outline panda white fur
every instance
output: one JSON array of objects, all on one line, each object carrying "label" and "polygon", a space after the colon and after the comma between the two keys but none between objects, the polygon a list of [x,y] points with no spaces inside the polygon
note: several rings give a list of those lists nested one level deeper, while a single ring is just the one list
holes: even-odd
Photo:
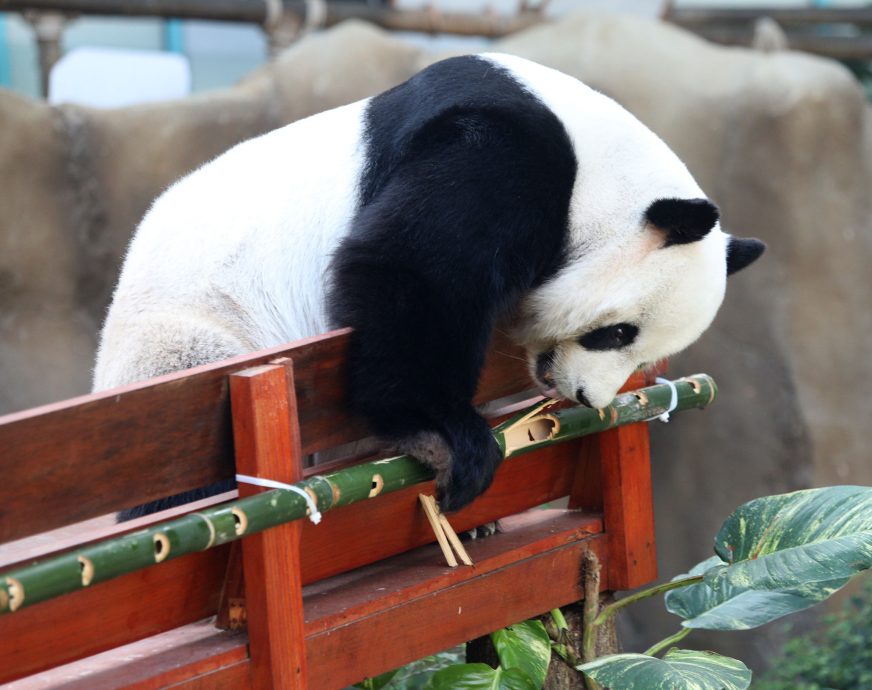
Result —
[{"label": "panda white fur", "polygon": [[683,350],[708,327],[722,302],[727,276],[760,256],[763,243],[730,237],[720,230],[717,212],[674,152],[622,107],[569,76],[516,57],[490,54],[453,58],[435,64],[386,93],[305,119],[241,144],[176,183],[154,202],[132,240],[102,335],[93,388],[107,388],[316,334],[338,326],[351,326],[349,403],[366,417],[375,432],[437,467],[439,499],[444,510],[461,509],[488,487],[501,457],[487,426],[470,405],[495,319],[515,313],[513,337],[527,348],[532,374],[542,387],[595,407],[605,406],[635,368]]}]

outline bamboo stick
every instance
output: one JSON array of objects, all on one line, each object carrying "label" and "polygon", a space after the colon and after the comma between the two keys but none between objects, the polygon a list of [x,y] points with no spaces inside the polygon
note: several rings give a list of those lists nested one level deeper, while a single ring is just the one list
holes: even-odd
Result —
[{"label": "bamboo stick", "polygon": [[[295,492],[277,489],[209,508],[155,525],[146,529],[82,546],[69,552],[0,573],[0,614],[13,612],[30,605],[180,556],[214,547],[281,524],[305,517],[307,508],[306,500]],[[552,412],[545,409],[549,403],[539,404],[493,428],[495,437],[507,459],[551,444],[599,432],[625,424],[653,419],[667,410],[671,397],[670,386],[662,384],[619,395],[608,407],[601,409],[575,407]],[[315,498],[321,512],[432,479],[433,471],[407,455],[364,463],[329,474],[314,476],[295,484]],[[706,407],[716,397],[717,388],[712,378],[703,373],[675,381],[678,397],[677,410]],[[373,493],[373,488],[380,485],[382,490]]]}]

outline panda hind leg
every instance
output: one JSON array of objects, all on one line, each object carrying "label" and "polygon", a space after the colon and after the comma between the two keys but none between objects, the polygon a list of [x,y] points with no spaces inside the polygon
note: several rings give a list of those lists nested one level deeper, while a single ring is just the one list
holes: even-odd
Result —
[{"label": "panda hind leg", "polygon": [[[94,390],[101,390],[143,380],[236,356],[252,349],[237,338],[205,320],[196,317],[182,320],[174,316],[165,315],[161,317],[143,318],[129,326],[118,320],[108,323],[104,333],[95,373]],[[232,490],[235,486],[235,481],[228,479],[221,482],[135,506],[118,512],[116,518],[120,522],[144,516]]]}]

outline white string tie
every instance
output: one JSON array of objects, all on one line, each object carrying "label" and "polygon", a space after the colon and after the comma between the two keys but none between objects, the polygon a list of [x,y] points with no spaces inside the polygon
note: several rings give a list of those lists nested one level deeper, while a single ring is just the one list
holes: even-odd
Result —
[{"label": "white string tie", "polygon": [[236,482],[267,488],[292,491],[304,497],[308,506],[309,512],[308,516],[312,523],[316,525],[320,523],[322,516],[318,509],[317,504],[311,495],[306,491],[294,485],[281,482],[269,479],[240,474],[236,474]]},{"label": "white string tie", "polygon": [[668,423],[670,419],[670,412],[674,411],[678,404],[678,393],[674,381],[660,377],[656,377],[655,383],[668,385],[671,390],[671,398],[669,408],[662,414],[657,417],[662,423]]}]

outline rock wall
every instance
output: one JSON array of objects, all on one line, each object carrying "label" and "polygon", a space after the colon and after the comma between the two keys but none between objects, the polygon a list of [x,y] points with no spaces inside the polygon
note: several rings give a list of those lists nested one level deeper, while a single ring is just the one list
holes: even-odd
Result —
[{"label": "rock wall", "polygon": [[[705,413],[680,415],[667,426],[654,424],[653,439],[659,552],[664,576],[676,573],[707,556],[720,521],[738,504],[753,497],[814,484],[872,483],[872,465],[869,461],[872,369],[867,357],[872,347],[872,270],[872,110],[850,75],[835,63],[795,53],[763,53],[713,46],[672,27],[630,17],[581,15],[498,42],[494,49],[516,53],[573,74],[617,99],[659,134],[679,153],[721,209],[726,228],[766,240],[771,249],[755,267],[732,278],[725,305],[714,326],[697,345],[671,362],[674,374],[708,371],[720,382],[720,400]],[[362,24],[351,23],[308,38],[234,88],[176,102],[111,111],[45,105],[0,92],[0,344],[0,413],[87,392],[96,335],[128,237],[152,198],[177,177],[239,141],[298,118],[381,91],[401,81],[435,58]],[[768,629],[742,636],[697,637],[696,644],[734,652],[758,667],[778,636]],[[641,644],[674,631],[677,622],[654,604],[628,623]]]}]

